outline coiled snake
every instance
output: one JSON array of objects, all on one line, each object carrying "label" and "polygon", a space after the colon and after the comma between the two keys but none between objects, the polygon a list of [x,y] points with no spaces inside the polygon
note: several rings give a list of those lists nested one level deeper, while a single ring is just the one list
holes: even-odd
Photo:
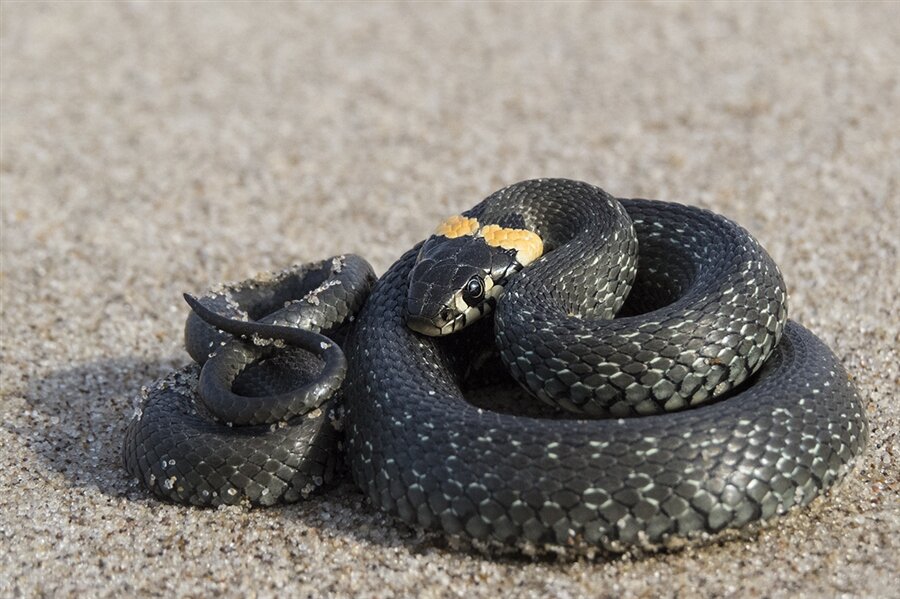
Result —
[{"label": "coiled snake", "polygon": [[197,363],[153,384],[127,430],[123,453],[127,469],[159,497],[196,505],[269,504],[300,499],[329,484],[345,458],[356,483],[376,505],[408,523],[502,546],[582,546],[618,550],[742,526],[805,504],[838,481],[865,446],[868,428],[857,394],[838,360],[817,337],[787,317],[785,284],[773,260],[746,231],[721,216],[697,208],[646,200],[616,200],[598,188],[575,180],[547,179],[522,182],[498,191],[467,212],[443,222],[435,234],[403,255],[376,283],[371,267],[357,256],[343,256],[188,298],[194,310],[186,324],[186,346]]}]

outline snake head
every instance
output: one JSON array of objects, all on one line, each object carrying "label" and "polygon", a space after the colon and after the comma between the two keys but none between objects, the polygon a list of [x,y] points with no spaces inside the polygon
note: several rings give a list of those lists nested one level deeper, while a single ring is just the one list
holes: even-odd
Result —
[{"label": "snake head", "polygon": [[447,220],[422,245],[415,264],[409,275],[406,323],[412,329],[428,336],[443,336],[462,329],[492,311],[510,277],[541,255],[543,247],[540,237],[525,229],[509,229],[494,225],[481,226],[476,219],[457,215]]}]

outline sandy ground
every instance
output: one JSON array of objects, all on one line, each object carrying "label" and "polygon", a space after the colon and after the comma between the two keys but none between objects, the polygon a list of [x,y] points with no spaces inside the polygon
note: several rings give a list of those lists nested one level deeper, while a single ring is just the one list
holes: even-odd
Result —
[{"label": "sandy ground", "polygon": [[[2,4],[2,315],[0,436],[0,595],[255,595],[590,596],[896,596],[900,554],[898,358],[900,87],[899,4],[475,5],[265,5],[71,3],[43,5]],[[832,345],[858,383],[872,424],[871,445],[851,476],[831,496],[755,535],[673,553],[560,563],[550,560],[486,559],[394,523],[373,509],[349,483],[308,503],[278,509],[204,511],[159,503],[130,480],[118,461],[122,433],[140,386],[187,360],[181,345],[184,291],[344,251],[365,254],[380,272],[438,222],[507,183],[536,176],[563,176],[595,182],[615,194],[677,200],[712,208],[749,227],[780,263],[792,293],[791,313]]]}]

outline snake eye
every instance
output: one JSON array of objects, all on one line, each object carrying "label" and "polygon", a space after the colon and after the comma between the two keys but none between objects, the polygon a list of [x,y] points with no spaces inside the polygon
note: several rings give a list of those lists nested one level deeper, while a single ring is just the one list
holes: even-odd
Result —
[{"label": "snake eye", "polygon": [[476,275],[469,279],[463,291],[463,298],[469,306],[473,305],[483,298],[484,294],[484,283],[482,278]]}]

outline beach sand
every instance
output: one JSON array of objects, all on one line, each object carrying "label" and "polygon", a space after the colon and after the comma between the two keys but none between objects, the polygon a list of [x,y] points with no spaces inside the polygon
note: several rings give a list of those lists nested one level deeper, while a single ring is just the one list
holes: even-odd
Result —
[{"label": "beach sand", "polygon": [[[899,4],[675,4],[361,5],[82,3],[33,4],[2,4],[2,161],[0,491],[0,596],[228,595],[253,596],[667,597],[672,596],[900,596],[900,459],[898,386],[900,86]],[[822,337],[842,359],[864,399],[872,429],[869,448],[836,491],[757,533],[668,553],[568,561],[522,557],[488,558],[401,525],[374,509],[349,482],[308,502],[281,508],[200,510],[158,502],[120,467],[120,440],[142,386],[189,360],[181,345],[186,307],[180,293],[339,253],[359,252],[381,272],[444,217],[462,211],[502,185],[542,175],[588,180],[619,196],[656,198],[704,206],[748,227],[780,264],[791,293],[790,314]]]}]

